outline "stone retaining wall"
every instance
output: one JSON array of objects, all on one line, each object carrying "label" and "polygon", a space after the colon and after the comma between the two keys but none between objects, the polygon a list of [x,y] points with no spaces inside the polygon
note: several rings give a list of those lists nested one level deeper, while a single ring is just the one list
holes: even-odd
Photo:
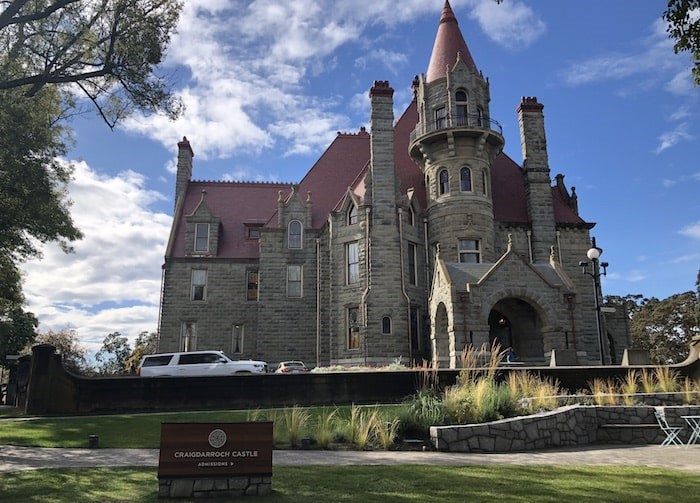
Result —
[{"label": "stone retaining wall", "polygon": [[249,476],[240,476],[236,477],[223,477],[199,479],[193,478],[159,479],[158,498],[227,498],[245,496],[257,496],[270,495],[272,491],[272,477]]},{"label": "stone retaining wall", "polygon": [[[482,424],[435,426],[430,429],[431,443],[437,450],[449,452],[481,452],[486,453],[534,450],[555,447],[579,446],[597,443],[660,444],[665,437],[661,429],[647,426],[656,423],[653,406],[586,406],[574,405],[532,415],[505,419]],[[685,426],[680,438],[685,442],[691,433],[680,415],[700,415],[700,405],[664,407],[669,425]],[[635,427],[618,425],[640,425]]]}]

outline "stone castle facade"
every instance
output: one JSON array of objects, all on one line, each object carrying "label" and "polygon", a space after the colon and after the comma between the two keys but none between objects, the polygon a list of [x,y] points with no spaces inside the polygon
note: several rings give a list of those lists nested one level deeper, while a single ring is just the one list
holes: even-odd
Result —
[{"label": "stone castle facade", "polygon": [[159,335],[159,351],[222,349],[236,357],[262,359],[272,364],[282,360],[301,359],[309,365],[384,365],[400,358],[405,363],[433,362],[443,367],[458,367],[464,347],[498,344],[513,347],[519,360],[535,365],[549,363],[552,350],[569,353],[571,364],[618,363],[630,340],[622,312],[598,314],[591,275],[582,274],[580,263],[591,246],[591,224],[579,217],[576,191],[567,189],[560,174],[552,181],[547,154],[543,107],[535,98],[524,98],[517,109],[524,165],[520,166],[502,152],[505,141],[500,126],[489,114],[489,83],[473,62],[449,2],[445,2],[428,70],[413,80],[414,101],[397,121],[393,114],[393,90],[387,81],[376,81],[370,90],[370,131],[361,128],[357,134],[339,134],[299,184],[193,181],[193,150],[185,137],[179,144],[174,221],[165,257]]}]

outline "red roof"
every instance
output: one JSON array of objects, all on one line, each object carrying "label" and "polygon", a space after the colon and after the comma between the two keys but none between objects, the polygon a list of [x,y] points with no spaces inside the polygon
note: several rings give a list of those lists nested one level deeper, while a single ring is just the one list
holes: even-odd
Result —
[{"label": "red roof", "polygon": [[[183,209],[184,217],[193,213],[202,198],[202,190],[206,190],[204,202],[213,215],[221,219],[222,227],[220,232],[218,256],[232,258],[257,258],[259,254],[258,241],[246,238],[246,224],[276,226],[277,203],[280,190],[285,198],[291,193],[290,184],[276,183],[243,183],[191,181],[188,186]],[[358,134],[339,134],[299,184],[299,194],[305,200],[310,190],[312,205],[312,228],[319,229],[324,226],[331,211],[338,208],[349,187],[361,198],[364,194],[364,180],[370,160],[370,135],[362,128]],[[491,184],[495,220],[500,222],[529,223],[522,168],[503,152],[496,159],[491,170]],[[394,143],[395,162],[402,195],[413,187],[415,197],[424,209],[426,205],[426,194],[423,173],[408,155],[409,135],[419,119],[414,101],[395,124]],[[556,185],[552,190],[554,214],[557,223],[579,224],[584,222],[568,205]],[[177,227],[173,251],[175,256],[184,256],[185,225],[182,221]]]},{"label": "red roof", "polygon": [[426,76],[426,82],[428,83],[446,76],[446,70],[448,66],[452,68],[457,61],[458,56],[474,72],[478,71],[476,67],[460,29],[456,18],[448,1],[446,0],[442,12],[434,45]]}]

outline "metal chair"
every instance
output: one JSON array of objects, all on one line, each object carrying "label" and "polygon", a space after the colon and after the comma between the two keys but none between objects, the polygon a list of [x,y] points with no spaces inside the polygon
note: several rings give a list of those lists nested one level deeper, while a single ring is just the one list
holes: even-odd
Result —
[{"label": "metal chair", "polygon": [[683,427],[670,426],[667,421],[664,409],[656,409],[654,413],[658,423],[661,429],[666,436],[661,445],[669,445],[673,444],[681,446],[683,445],[682,441],[678,437],[679,433],[682,431]]}]

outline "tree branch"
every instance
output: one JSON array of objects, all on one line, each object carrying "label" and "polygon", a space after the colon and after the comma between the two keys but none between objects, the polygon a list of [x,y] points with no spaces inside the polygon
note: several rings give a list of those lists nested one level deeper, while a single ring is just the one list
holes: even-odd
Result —
[{"label": "tree branch", "polygon": [[14,17],[28,2],[30,0],[14,0],[7,9],[0,14],[0,30],[10,25],[19,24],[46,18],[50,16],[54,12],[70,4],[77,2],[81,0],[55,0],[57,1],[42,11],[37,12],[30,14]]}]

